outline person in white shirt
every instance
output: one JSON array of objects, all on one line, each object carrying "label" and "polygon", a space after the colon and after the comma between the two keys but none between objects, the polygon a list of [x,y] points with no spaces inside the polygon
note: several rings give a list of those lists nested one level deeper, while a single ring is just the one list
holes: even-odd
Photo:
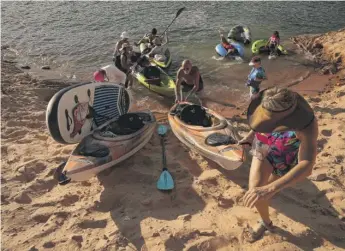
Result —
[{"label": "person in white shirt", "polygon": [[120,40],[116,43],[114,53],[114,57],[118,56],[119,54],[120,56],[120,50],[123,44],[129,44],[129,35],[125,30],[120,36],[121,40]]}]

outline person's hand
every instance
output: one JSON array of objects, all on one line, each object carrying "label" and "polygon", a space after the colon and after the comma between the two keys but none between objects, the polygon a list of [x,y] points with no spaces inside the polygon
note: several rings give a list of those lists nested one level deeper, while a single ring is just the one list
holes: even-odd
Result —
[{"label": "person's hand", "polygon": [[248,190],[245,194],[243,198],[244,204],[244,206],[251,208],[255,206],[256,204],[257,203],[264,200],[269,200],[275,193],[274,189],[269,185],[265,185],[267,186],[260,187],[256,187]]},{"label": "person's hand", "polygon": [[238,142],[237,144],[239,145],[243,145],[243,146],[247,145],[251,146],[252,144],[250,140],[246,137],[245,137],[239,141]]}]

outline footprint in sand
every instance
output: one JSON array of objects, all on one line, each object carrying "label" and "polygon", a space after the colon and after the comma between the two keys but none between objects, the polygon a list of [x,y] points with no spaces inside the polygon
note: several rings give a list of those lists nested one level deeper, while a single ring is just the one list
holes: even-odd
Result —
[{"label": "footprint in sand", "polygon": [[105,228],[107,225],[107,221],[105,220],[85,220],[83,221],[79,223],[78,222],[78,227],[83,229],[92,228]]},{"label": "footprint in sand", "polygon": [[52,188],[56,186],[56,182],[57,183],[55,179],[44,179],[46,180],[40,179],[36,179],[34,183],[27,188],[27,190],[41,193],[45,193],[48,191],[52,190]]},{"label": "footprint in sand", "polygon": [[60,202],[61,205],[64,206],[70,206],[77,202],[78,200],[79,202],[79,196],[77,195],[65,195],[63,199]]},{"label": "footprint in sand", "polygon": [[327,130],[325,129],[321,131],[321,133],[323,136],[330,137],[332,134],[332,130]]},{"label": "footprint in sand", "polygon": [[24,192],[20,192],[16,197],[15,195],[14,201],[18,203],[19,204],[29,204],[33,201],[32,200],[29,196],[27,192],[23,191]]},{"label": "footprint in sand", "polygon": [[2,138],[4,139],[8,139],[13,140],[20,139],[27,135],[29,132],[29,131],[24,129],[20,129],[20,130],[13,131],[12,133],[7,134],[7,130],[2,134]]},{"label": "footprint in sand", "polygon": [[49,219],[51,216],[51,214],[34,214],[32,217],[32,219],[38,223],[46,223]]},{"label": "footprint in sand", "polygon": [[23,182],[29,182],[35,179],[37,176],[39,174],[45,170],[46,170],[47,166],[43,163],[36,160],[24,165],[17,170],[18,174],[16,175],[14,179]]}]

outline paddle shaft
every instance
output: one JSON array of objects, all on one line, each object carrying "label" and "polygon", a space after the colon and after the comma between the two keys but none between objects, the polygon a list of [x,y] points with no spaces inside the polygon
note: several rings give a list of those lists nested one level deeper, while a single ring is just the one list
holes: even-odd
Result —
[{"label": "paddle shaft", "polygon": [[161,137],[162,153],[163,169],[164,170],[166,170],[167,169],[166,164],[166,158],[165,149],[165,145],[164,138],[165,134],[164,134],[159,137]]},{"label": "paddle shaft", "polygon": [[162,37],[164,34],[169,28],[177,18],[182,12],[184,10],[184,6],[183,8],[179,9],[175,17],[164,31],[161,35]]}]

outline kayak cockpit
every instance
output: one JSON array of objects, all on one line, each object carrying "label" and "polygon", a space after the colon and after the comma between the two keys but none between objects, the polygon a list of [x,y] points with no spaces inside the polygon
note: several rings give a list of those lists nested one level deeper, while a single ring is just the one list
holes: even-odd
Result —
[{"label": "kayak cockpit", "polygon": [[212,112],[199,105],[187,103],[182,103],[177,105],[175,109],[170,112],[171,115],[174,115],[175,119],[180,120],[184,126],[196,130],[201,130],[218,129],[225,128],[227,125],[226,121]]}]

